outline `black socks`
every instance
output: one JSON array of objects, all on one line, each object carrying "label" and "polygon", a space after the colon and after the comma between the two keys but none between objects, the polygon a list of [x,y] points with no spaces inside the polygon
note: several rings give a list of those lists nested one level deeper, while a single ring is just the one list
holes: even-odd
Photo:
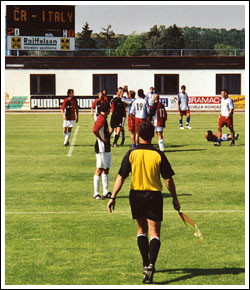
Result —
[{"label": "black socks", "polygon": [[149,249],[149,244],[147,236],[144,234],[138,234],[137,237],[137,241],[138,245],[143,261],[143,266],[148,266],[149,264],[149,255],[148,257]]},{"label": "black socks", "polygon": [[138,234],[137,239],[138,245],[143,261],[143,266],[147,266],[150,264],[155,265],[158,255],[161,243],[159,238],[158,237],[154,237],[150,240],[150,244],[146,235],[146,234]]},{"label": "black socks", "polygon": [[150,241],[149,250],[149,254],[150,258],[149,262],[150,264],[155,265],[158,255],[161,244],[160,239],[157,237],[153,237]]}]

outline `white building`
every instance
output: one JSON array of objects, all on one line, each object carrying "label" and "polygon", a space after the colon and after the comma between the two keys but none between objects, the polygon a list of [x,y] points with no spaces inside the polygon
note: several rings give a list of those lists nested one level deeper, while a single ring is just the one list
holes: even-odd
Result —
[{"label": "white building", "polygon": [[191,109],[214,110],[219,109],[221,88],[228,88],[230,95],[242,101],[245,96],[245,57],[201,57],[197,56],[141,57],[27,57],[19,57],[7,56],[6,61],[6,85],[5,90],[10,99],[14,97],[27,97],[29,109],[58,109],[69,88],[73,89],[82,109],[89,108],[100,89],[106,89],[109,96],[114,94],[117,87],[126,85],[136,91],[141,87],[146,94],[152,85],[169,110],[176,110],[176,97],[181,85],[185,85],[190,99]]}]

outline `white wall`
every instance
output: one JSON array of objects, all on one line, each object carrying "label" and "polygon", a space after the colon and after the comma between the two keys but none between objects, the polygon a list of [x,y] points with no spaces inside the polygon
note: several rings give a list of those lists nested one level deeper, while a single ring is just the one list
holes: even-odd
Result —
[{"label": "white wall", "polygon": [[112,70],[43,70],[7,69],[5,72],[5,91],[11,96],[29,96],[30,92],[30,74],[56,74],[56,95],[66,95],[67,89],[71,88],[75,90],[75,95],[92,95],[93,91],[93,83],[92,74],[118,74],[118,86],[128,85],[129,89],[133,89],[136,91],[140,88],[144,89],[144,92],[147,93],[150,86],[154,86],[154,74],[179,74],[179,85],[186,84],[188,96],[216,96],[216,73],[241,73],[241,79],[242,83],[241,88],[241,94],[245,96],[245,77],[243,69],[227,70]]},{"label": "white wall", "polygon": [[30,88],[30,82],[29,75],[30,74],[25,71],[21,70],[6,70],[5,73],[5,92],[9,94],[9,96],[29,96]]}]

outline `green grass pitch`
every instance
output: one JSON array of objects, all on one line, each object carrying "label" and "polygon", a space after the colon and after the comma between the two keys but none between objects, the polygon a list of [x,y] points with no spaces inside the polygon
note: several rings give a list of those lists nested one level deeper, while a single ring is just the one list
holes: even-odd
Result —
[{"label": "green grass pitch", "polygon": [[[77,125],[79,128],[71,157],[67,155],[71,147],[63,147],[62,118],[61,114],[6,114],[5,120],[5,285],[142,285],[142,264],[136,240],[137,230],[136,223],[131,217],[128,195],[130,182],[129,176],[117,198],[115,211],[111,214],[106,213],[107,200],[93,200],[93,175],[95,171],[95,156],[94,147],[95,137],[92,132],[93,118],[87,114],[80,114],[79,121],[72,131],[71,142]],[[200,244],[194,234],[193,227],[185,226],[172,205],[172,200],[165,186],[163,191],[164,201],[164,218],[161,231],[161,247],[156,265],[154,283],[160,285],[245,285],[245,114],[235,114],[234,118],[235,132],[241,134],[235,147],[230,147],[228,142],[224,142],[221,147],[214,147],[212,142],[207,142],[204,137],[207,130],[211,129],[216,133],[218,114],[192,114],[190,125],[193,130],[179,130],[178,114],[169,114],[164,132],[165,144],[165,152],[175,172],[174,179],[182,211],[190,216],[198,225],[205,238],[204,244]],[[123,156],[130,149],[130,141],[126,125],[126,140],[124,146],[112,149],[113,166],[110,170],[110,188],[111,192]],[[152,142],[157,146],[156,136]],[[224,128],[223,133],[229,133],[228,129]]]}]

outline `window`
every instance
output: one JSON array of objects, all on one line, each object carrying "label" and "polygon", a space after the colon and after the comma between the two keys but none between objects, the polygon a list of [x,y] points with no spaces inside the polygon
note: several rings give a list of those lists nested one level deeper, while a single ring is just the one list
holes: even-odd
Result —
[{"label": "window", "polygon": [[227,89],[229,90],[229,94],[241,94],[241,74],[216,74],[216,94],[219,95],[221,94],[221,90],[223,89]]},{"label": "window", "polygon": [[31,74],[30,77],[30,94],[33,95],[55,95],[55,75],[53,74]]},{"label": "window", "polygon": [[116,93],[117,85],[117,74],[93,74],[93,94],[98,94],[98,92],[104,90],[102,89],[106,89],[107,90],[107,94],[114,94]]},{"label": "window", "polygon": [[179,90],[179,75],[177,74],[155,74],[155,91],[160,94],[165,94],[169,95],[174,94],[178,94]]}]

